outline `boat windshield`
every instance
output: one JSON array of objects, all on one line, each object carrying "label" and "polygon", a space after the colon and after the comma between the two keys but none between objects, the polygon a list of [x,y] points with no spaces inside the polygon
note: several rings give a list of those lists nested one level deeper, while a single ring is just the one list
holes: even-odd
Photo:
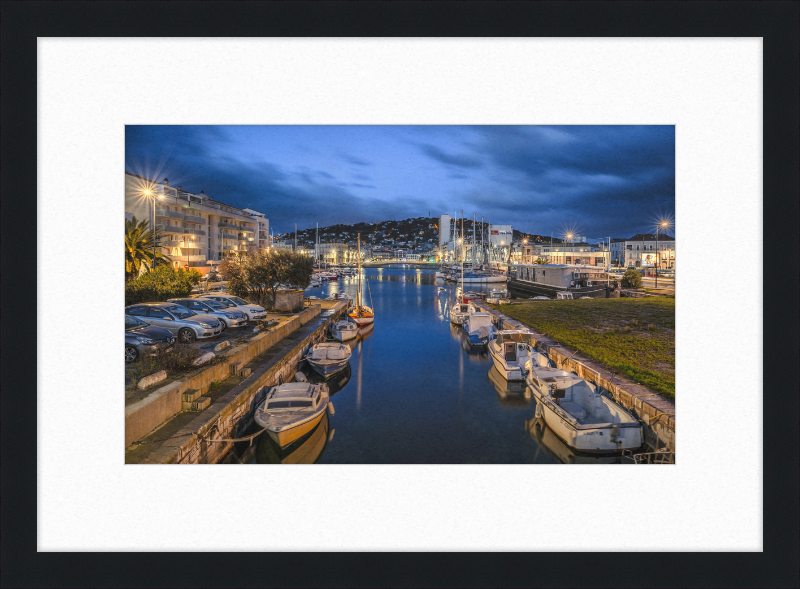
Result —
[{"label": "boat windshield", "polygon": [[509,343],[513,342],[518,343],[523,343],[534,347],[535,342],[533,337],[531,334],[521,333],[500,333],[498,336],[498,344]]},{"label": "boat windshield", "polygon": [[285,400],[281,401],[274,401],[269,403],[268,409],[286,408],[295,407],[309,407],[312,405],[312,401],[303,400]]}]

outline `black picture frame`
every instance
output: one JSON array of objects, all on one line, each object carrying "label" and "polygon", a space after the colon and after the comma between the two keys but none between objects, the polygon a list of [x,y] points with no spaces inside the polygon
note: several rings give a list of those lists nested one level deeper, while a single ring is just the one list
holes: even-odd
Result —
[{"label": "black picture frame", "polygon": [[[798,530],[798,351],[799,204],[798,161],[800,43],[798,2],[137,2],[2,2],[2,10],[2,274],[2,488],[2,535],[0,577],[3,587],[365,587],[369,586],[492,587],[795,587],[800,585]],[[334,545],[329,553],[193,553],[190,546],[184,553],[37,553],[36,548],[36,451],[36,326],[28,315],[12,312],[37,300],[37,239],[31,239],[31,227],[14,221],[36,213],[37,37],[145,37],[162,34],[152,23],[168,23],[170,36],[375,36],[763,37],[764,54],[764,181],[764,231],[772,246],[764,250],[763,276],[782,278],[764,285],[763,312],[764,392],[781,400],[781,410],[769,410],[766,397],[763,464],[764,550],[760,553],[337,553]],[[720,460],[735,460],[735,448],[724,447]]]}]

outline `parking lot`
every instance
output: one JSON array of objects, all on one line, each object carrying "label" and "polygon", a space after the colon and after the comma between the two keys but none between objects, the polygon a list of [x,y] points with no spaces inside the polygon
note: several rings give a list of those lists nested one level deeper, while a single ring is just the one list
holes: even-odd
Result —
[{"label": "parking lot", "polygon": [[[196,350],[201,354],[209,351],[213,352],[215,347],[224,341],[230,341],[230,348],[245,343],[263,330],[254,331],[259,322],[248,322],[245,326],[236,328],[228,328],[217,336],[210,338],[197,340],[189,344],[175,344],[183,348],[191,348]],[[138,361],[126,365],[125,376],[126,403],[136,398],[145,396],[147,394],[135,388],[132,376],[153,363],[153,357],[148,358],[142,358]],[[267,317],[262,324],[267,325],[270,321],[278,321],[272,327],[280,326],[296,314],[290,313],[268,313]],[[172,379],[179,375],[168,374],[167,380],[161,382],[158,386],[162,386],[169,383]]]}]

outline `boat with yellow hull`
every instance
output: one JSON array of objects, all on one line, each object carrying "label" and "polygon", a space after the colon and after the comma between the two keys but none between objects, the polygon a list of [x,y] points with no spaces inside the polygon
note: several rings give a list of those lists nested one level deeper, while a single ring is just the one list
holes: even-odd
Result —
[{"label": "boat with yellow hull", "polygon": [[327,409],[333,414],[333,407],[329,399],[328,387],[324,384],[314,384],[307,382],[291,382],[272,387],[268,392],[263,402],[255,411],[254,420],[260,427],[264,428],[270,437],[281,447],[287,446],[314,429],[319,424]]}]

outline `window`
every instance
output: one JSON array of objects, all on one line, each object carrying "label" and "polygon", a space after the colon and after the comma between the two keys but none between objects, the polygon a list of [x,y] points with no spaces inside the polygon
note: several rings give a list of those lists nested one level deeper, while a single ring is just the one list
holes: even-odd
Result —
[{"label": "window", "polygon": [[140,316],[147,316],[147,308],[145,307],[134,307],[127,310],[127,314],[129,315]]},{"label": "window", "polygon": [[160,308],[154,307],[149,308],[149,317],[160,318],[171,319],[168,313],[164,310]]},{"label": "window", "polygon": [[640,246],[638,244],[636,247],[637,252],[638,251],[640,250]]},{"label": "window", "polygon": [[210,307],[203,303],[199,301],[192,301],[189,305],[190,309],[203,312],[203,311],[207,311],[211,310]]}]

